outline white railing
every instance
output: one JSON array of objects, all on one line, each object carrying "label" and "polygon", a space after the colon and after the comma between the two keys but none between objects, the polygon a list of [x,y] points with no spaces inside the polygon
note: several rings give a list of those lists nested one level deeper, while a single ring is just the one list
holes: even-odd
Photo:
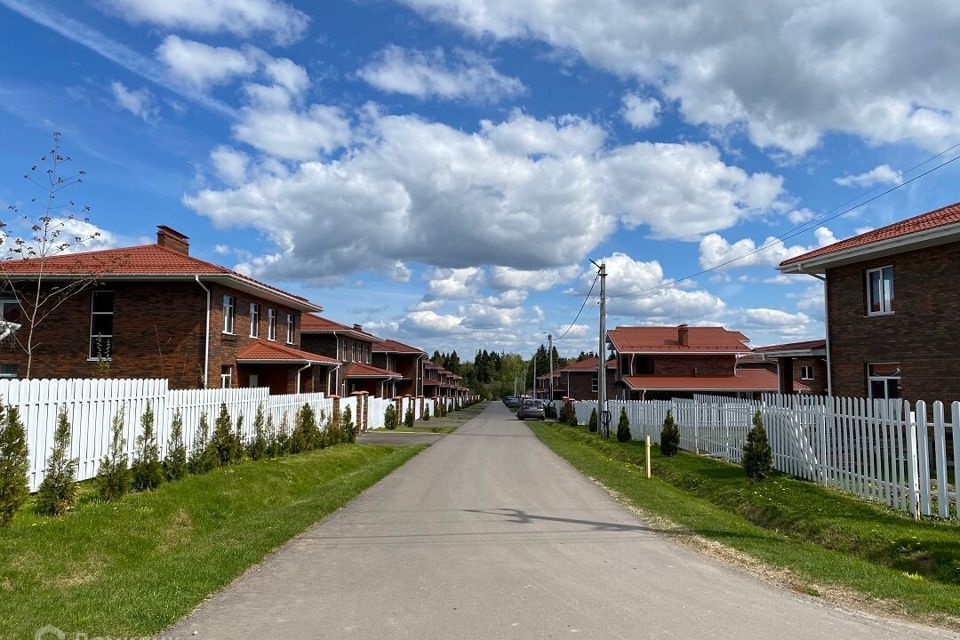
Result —
[{"label": "white railing", "polygon": [[[902,400],[880,401],[852,398],[767,394],[757,401],[705,395],[667,401],[609,401],[612,433],[615,429],[621,412],[625,408],[633,438],[648,436],[657,444],[667,411],[671,411],[681,434],[680,448],[738,463],[755,414],[759,410],[771,447],[775,469],[872,500],[914,515],[960,517],[957,489],[960,485],[960,401],[949,406],[952,423],[945,418],[944,404],[917,402],[914,407]],[[578,421],[584,425],[597,402],[575,402]]]}]

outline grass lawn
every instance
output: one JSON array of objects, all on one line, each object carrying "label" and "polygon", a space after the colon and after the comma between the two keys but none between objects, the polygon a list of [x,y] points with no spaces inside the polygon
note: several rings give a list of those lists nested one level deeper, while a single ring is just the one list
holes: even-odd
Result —
[{"label": "grass lawn", "polygon": [[666,458],[653,446],[653,479],[645,480],[644,449],[642,442],[618,443],[614,437],[606,441],[580,427],[575,428],[554,423],[532,422],[528,424],[543,442],[581,471],[647,514],[662,517],[681,528],[679,539],[685,531],[715,541],[786,572],[786,581],[796,590],[870,608],[960,628],[960,527],[956,522],[916,521],[897,513],[805,481],[778,474],[762,484],[746,480],[741,467],[688,453]]},{"label": "grass lawn", "polygon": [[0,529],[0,638],[33,637],[37,629],[49,623],[67,632],[68,638],[82,631],[90,636],[141,636],[160,632],[280,545],[340,507],[425,448],[341,445],[332,448],[271,460],[249,462],[167,484],[150,493],[131,494],[111,504],[85,500],[73,513],[59,519],[36,516],[29,505],[18,513],[11,528]]}]

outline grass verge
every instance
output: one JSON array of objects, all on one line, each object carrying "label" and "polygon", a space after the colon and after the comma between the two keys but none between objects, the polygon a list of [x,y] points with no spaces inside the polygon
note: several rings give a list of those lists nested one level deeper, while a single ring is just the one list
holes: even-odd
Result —
[{"label": "grass verge", "polygon": [[33,637],[37,629],[49,623],[73,635],[125,637],[150,635],[161,631],[198,605],[207,595],[224,586],[283,543],[343,505],[425,448],[342,445],[331,448],[277,459],[250,462],[164,485],[154,492],[133,494],[111,503],[88,502],[61,519],[36,516],[27,509],[18,514],[12,527],[0,531],[0,638]]},{"label": "grass verge", "polygon": [[415,426],[411,428],[405,427],[399,427],[394,430],[388,430],[384,428],[374,429],[370,430],[373,432],[396,433],[450,433],[456,430],[456,427],[450,426],[436,426],[432,427],[422,426]]},{"label": "grass verge", "polygon": [[678,540],[689,534],[716,542],[779,570],[779,578],[798,591],[875,610],[960,628],[960,526],[951,522],[917,521],[888,510],[802,480],[779,474],[762,484],[747,481],[741,467],[686,453],[670,458],[659,455],[658,447],[653,447],[653,479],[645,480],[642,442],[622,444],[587,433],[585,427],[574,428],[552,423],[532,422],[528,424],[544,443],[579,470],[645,513],[661,517],[680,528]]}]

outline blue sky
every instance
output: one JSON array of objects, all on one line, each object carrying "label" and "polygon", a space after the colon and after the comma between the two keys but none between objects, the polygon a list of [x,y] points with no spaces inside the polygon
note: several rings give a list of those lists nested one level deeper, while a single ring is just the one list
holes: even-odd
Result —
[{"label": "blue sky", "polygon": [[[822,336],[822,290],[806,276],[777,277],[774,264],[801,251],[958,200],[957,165],[950,165],[842,217],[819,220],[844,202],[857,203],[930,167],[898,175],[960,141],[960,90],[956,86],[960,10],[954,2],[925,2],[922,11],[894,1],[770,2],[761,16],[744,0],[729,3],[649,2],[641,13],[628,0],[346,0],[315,3],[274,0],[80,0],[76,2],[0,0],[0,202],[24,204],[32,194],[20,177],[49,144],[51,130],[62,131],[64,148],[89,176],[71,195],[92,207],[91,220],[102,232],[98,247],[150,241],[156,224],[167,224],[191,236],[191,253],[268,280],[319,302],[330,317],[429,349],[531,351],[550,331],[559,336],[571,324],[594,277],[587,257],[608,262],[611,326],[622,324],[719,324],[742,331],[757,345]],[[596,305],[593,299],[557,348],[570,355],[596,345]],[[687,278],[800,227],[801,233],[725,268]]]}]

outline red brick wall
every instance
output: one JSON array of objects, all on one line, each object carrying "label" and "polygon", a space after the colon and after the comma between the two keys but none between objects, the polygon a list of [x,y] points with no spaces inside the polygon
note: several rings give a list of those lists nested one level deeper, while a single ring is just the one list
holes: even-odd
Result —
[{"label": "red brick wall", "polygon": [[[793,381],[809,386],[811,394],[818,395],[822,395],[826,394],[827,380],[827,369],[825,357],[811,357],[807,358],[794,358]],[[804,366],[809,366],[813,368],[813,380],[802,380],[802,370]]]},{"label": "red brick wall", "polygon": [[[957,337],[957,320],[960,316],[960,297],[955,294],[960,272],[960,242],[828,270],[827,297],[833,395],[867,397],[866,371],[868,363],[900,362],[902,397],[913,402],[919,400],[960,401],[960,341]],[[894,314],[885,316],[866,316],[865,270],[886,265],[894,266]]]}]

